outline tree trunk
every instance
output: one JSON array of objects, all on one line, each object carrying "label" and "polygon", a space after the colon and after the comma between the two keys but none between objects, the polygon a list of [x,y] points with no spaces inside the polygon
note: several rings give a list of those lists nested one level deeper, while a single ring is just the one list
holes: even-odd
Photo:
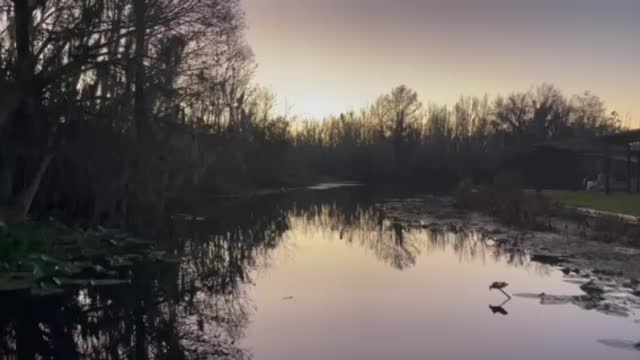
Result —
[{"label": "tree trunk", "polygon": [[136,134],[139,144],[142,144],[147,131],[146,122],[146,115],[145,94],[144,90],[145,84],[145,70],[144,59],[146,43],[146,20],[145,20],[147,8],[146,0],[134,0],[135,32],[135,75],[134,106],[134,112],[136,128]]},{"label": "tree trunk", "polygon": [[32,76],[32,65],[31,42],[32,12],[31,6],[29,5],[30,1],[20,0],[13,0],[14,6],[15,38],[18,72],[18,78],[20,82],[30,79]]},{"label": "tree trunk", "polygon": [[16,222],[21,222],[25,220],[27,216],[32,203],[35,196],[48,167],[55,154],[47,154],[40,163],[36,174],[30,183],[17,197],[11,212],[11,221]]},{"label": "tree trunk", "polygon": [[34,60],[32,49],[33,8],[30,1],[20,0],[13,0],[16,59],[15,76],[16,80],[15,89],[5,89],[0,112],[0,125],[6,125],[6,143],[10,150],[5,152],[0,177],[1,188],[0,201],[5,204],[13,202],[12,206],[8,206],[5,215],[8,221],[21,221],[25,219],[43,176],[53,155],[45,156],[39,165],[37,173],[29,185],[17,194],[13,193],[13,186],[16,166],[25,168],[29,168],[29,161],[34,158],[37,153],[36,128],[33,113],[36,103],[34,85]]},{"label": "tree trunk", "polygon": [[0,128],[4,126],[10,119],[20,104],[20,96],[16,93],[18,89],[3,82],[0,86],[9,88],[9,91],[6,91],[0,94]]},{"label": "tree trunk", "polygon": [[1,161],[0,166],[0,206],[6,205],[10,202],[12,195],[13,190],[14,162],[14,157],[9,154],[7,149],[3,149],[4,155]]}]

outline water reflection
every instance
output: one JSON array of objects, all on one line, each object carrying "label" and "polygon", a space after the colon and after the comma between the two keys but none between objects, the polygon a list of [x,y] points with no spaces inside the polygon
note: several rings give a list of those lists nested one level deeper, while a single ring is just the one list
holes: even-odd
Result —
[{"label": "water reflection", "polygon": [[479,233],[434,228],[428,229],[407,228],[402,223],[389,221],[377,208],[357,206],[346,210],[335,203],[327,204],[313,205],[303,210],[295,209],[286,215],[289,226],[309,232],[323,232],[327,234],[333,232],[339,233],[339,238],[347,242],[371,250],[379,260],[399,270],[405,270],[415,265],[417,257],[423,252],[431,253],[444,250],[451,245],[460,262],[481,261],[505,261],[514,266],[531,266],[541,273],[548,273],[552,268],[538,263],[529,262],[529,254],[517,241],[510,245],[495,244]]},{"label": "water reflection", "polygon": [[[336,189],[324,192],[302,192],[205,206],[196,210],[206,221],[175,220],[170,226],[169,237],[158,240],[170,253],[181,256],[183,260],[180,264],[139,266],[131,270],[132,286],[79,289],[65,293],[63,297],[26,299],[6,297],[0,300],[0,357],[10,359],[201,359],[218,358],[241,359],[251,358],[253,350],[242,342],[259,306],[251,294],[259,273],[268,272],[277,257],[289,252],[293,258],[297,253],[295,246],[301,238],[312,237],[324,241],[335,239],[368,254],[392,269],[405,271],[415,267],[421,255],[452,251],[459,263],[503,262],[545,274],[550,271],[549,267],[529,262],[527,253],[517,245],[506,247],[495,244],[476,233],[454,232],[438,229],[408,229],[385,218],[373,205],[375,198],[363,190]],[[507,315],[506,303],[490,307],[493,314]],[[295,302],[299,297],[283,293],[277,300]]]},{"label": "water reflection", "polygon": [[499,305],[489,305],[489,308],[494,315],[497,314],[505,316],[508,315],[508,311],[505,309],[505,305],[510,301],[511,301],[511,298],[507,298],[506,300]]}]

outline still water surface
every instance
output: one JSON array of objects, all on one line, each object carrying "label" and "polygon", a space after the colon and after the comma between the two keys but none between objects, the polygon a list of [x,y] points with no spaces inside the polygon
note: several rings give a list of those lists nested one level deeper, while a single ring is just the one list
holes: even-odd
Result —
[{"label": "still water surface", "polygon": [[515,298],[505,303],[505,295],[487,290],[492,281],[508,281],[510,292],[580,294],[578,286],[564,281],[562,272],[542,264],[530,262],[525,251],[499,249],[478,234],[438,232],[422,229],[407,229],[389,222],[373,205],[381,199],[364,188],[335,188],[267,196],[192,209],[206,221],[177,221],[163,246],[185,259],[180,265],[134,268],[134,285],[108,289],[82,289],[67,294],[63,300],[24,304],[8,301],[0,312],[0,355],[65,359],[207,359],[212,358],[281,360],[289,359],[639,359],[639,352],[606,347],[598,339],[640,340],[640,326],[630,318],[620,318],[568,305],[541,305],[534,299]]}]

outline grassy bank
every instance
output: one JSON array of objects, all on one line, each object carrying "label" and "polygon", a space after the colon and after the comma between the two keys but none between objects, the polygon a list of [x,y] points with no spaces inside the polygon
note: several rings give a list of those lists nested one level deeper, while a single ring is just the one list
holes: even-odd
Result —
[{"label": "grassy bank", "polygon": [[640,225],[628,221],[617,216],[602,214],[591,216],[570,207],[581,207],[604,211],[640,216],[640,195],[616,194],[609,196],[596,193],[562,192],[539,193],[521,190],[516,187],[508,187],[508,183],[479,186],[468,185],[460,187],[456,194],[456,206],[462,209],[482,212],[495,218],[504,224],[530,230],[558,232],[566,235],[570,234],[576,238],[608,243],[616,243],[625,246],[640,247]]},{"label": "grassy bank", "polygon": [[550,198],[564,205],[578,207],[587,208],[602,211],[631,215],[640,217],[640,194],[614,193],[607,195],[603,193],[591,192],[563,191],[552,191],[544,193]]}]

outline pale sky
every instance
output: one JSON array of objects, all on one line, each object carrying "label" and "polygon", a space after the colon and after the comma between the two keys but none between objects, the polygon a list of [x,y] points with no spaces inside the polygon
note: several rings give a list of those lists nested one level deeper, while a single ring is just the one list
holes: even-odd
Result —
[{"label": "pale sky", "polygon": [[257,64],[256,82],[272,90],[278,97],[281,107],[288,106],[292,115],[319,117],[357,109],[372,103],[379,96],[390,91],[396,85],[405,84],[418,92],[423,103],[453,104],[461,95],[494,95],[529,89],[536,84],[550,81],[569,95],[589,90],[603,98],[611,110],[633,117],[633,127],[640,126],[640,0],[242,0],[247,17],[249,42],[255,52]]}]

